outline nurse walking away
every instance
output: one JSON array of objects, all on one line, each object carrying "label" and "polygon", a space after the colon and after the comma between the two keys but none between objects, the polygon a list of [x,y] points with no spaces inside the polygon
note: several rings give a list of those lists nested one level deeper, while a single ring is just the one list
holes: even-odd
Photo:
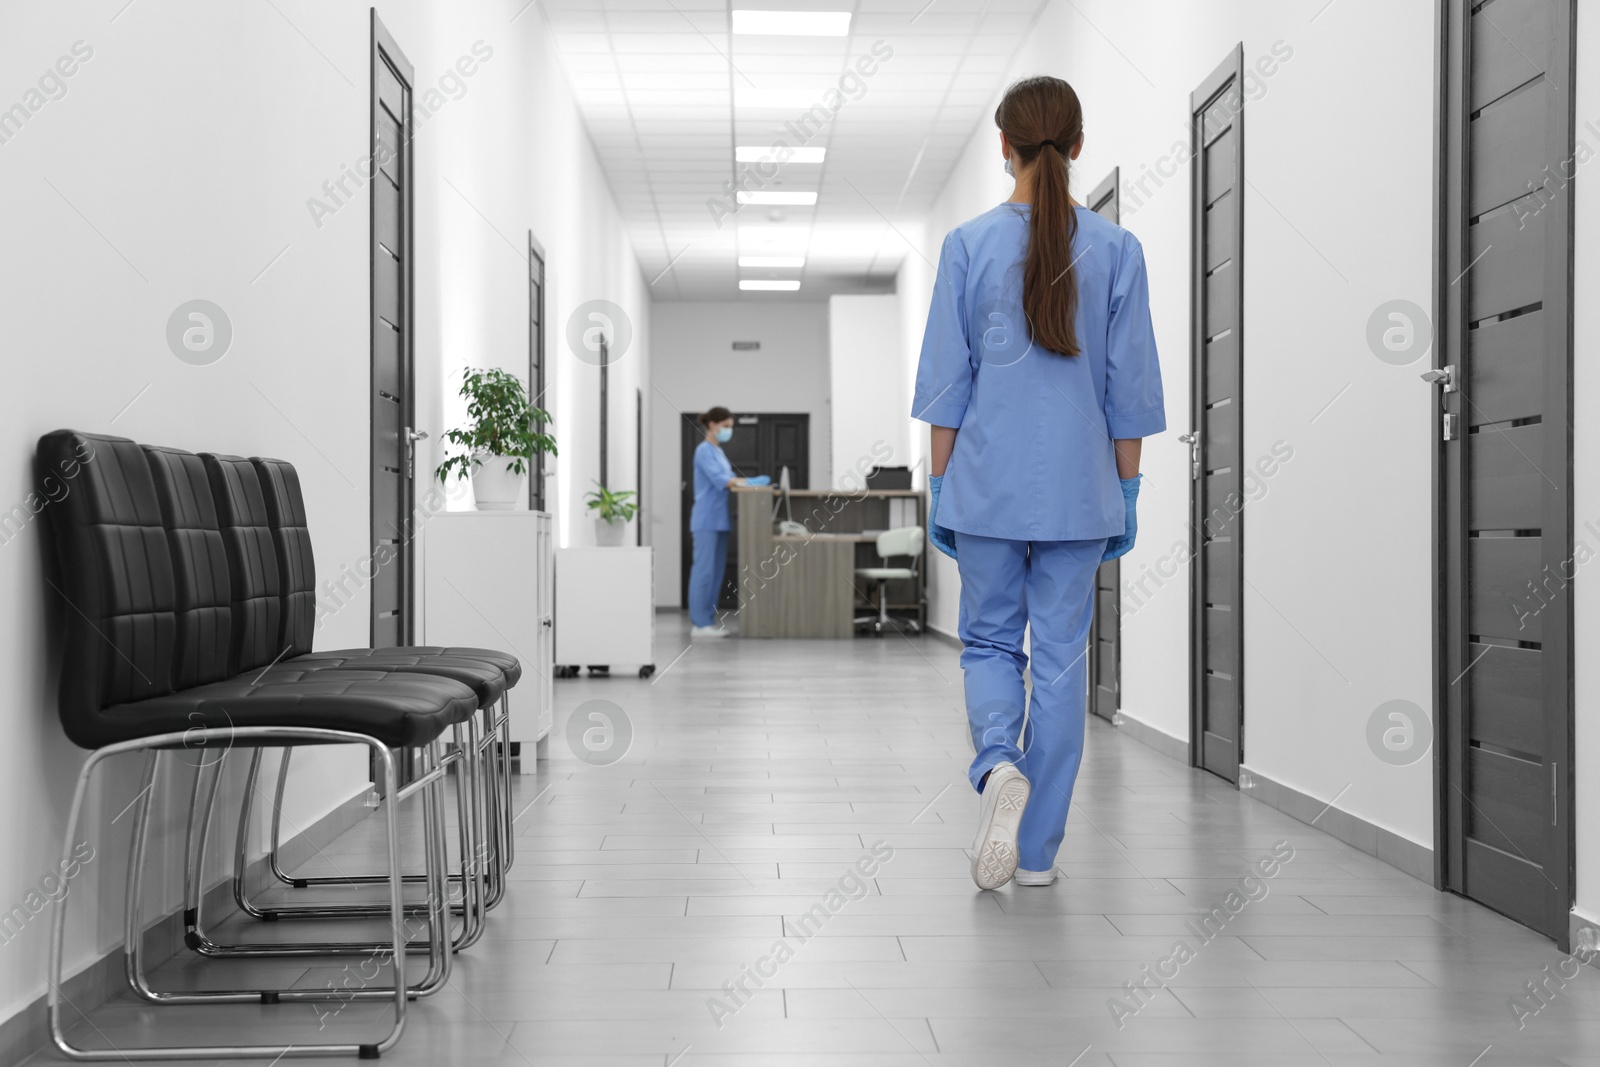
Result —
[{"label": "nurse walking away", "polygon": [[[1083,147],[1082,109],[1073,88],[1060,79],[1035,76],[1012,85],[996,111],[1001,149],[1016,186],[1010,199],[950,232],[944,242],[919,364],[912,417],[932,424],[930,540],[957,562],[961,580],[959,629],[969,724],[976,753],[968,775],[981,797],[971,876],[980,888],[1051,884],[1082,754],[1086,711],[1086,652],[1097,567],[1133,547],[1141,439],[1166,429],[1142,248],[1134,236],[1070,199],[1068,163]],[[1025,694],[1024,668],[1032,675],[1031,704]],[[1023,650],[1025,628],[1030,631],[1031,660]]]},{"label": "nurse walking away", "polygon": [[734,418],[728,409],[718,406],[701,415],[699,421],[705,432],[705,439],[697,446],[694,457],[694,500],[690,520],[693,554],[689,585],[689,610],[693,637],[726,637],[728,630],[716,624],[715,610],[725,571],[729,533],[732,527],[729,508],[729,489],[735,485],[758,486],[771,485],[768,476],[745,478],[737,477],[721,446],[732,439]]}]

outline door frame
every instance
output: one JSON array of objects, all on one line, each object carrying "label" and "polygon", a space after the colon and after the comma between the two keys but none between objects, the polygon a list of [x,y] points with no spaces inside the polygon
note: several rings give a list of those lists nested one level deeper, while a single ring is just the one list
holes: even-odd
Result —
[{"label": "door frame", "polygon": [[[401,120],[400,159],[402,214],[400,240],[402,251],[400,287],[403,320],[399,347],[402,399],[399,430],[403,436],[415,428],[414,285],[414,226],[413,163],[414,121],[411,107],[405,107]],[[415,490],[413,441],[401,440],[401,453],[407,474],[400,482],[401,523],[397,533],[396,578],[400,586],[399,644],[407,645],[415,643],[416,559],[410,521],[415,511]],[[379,144],[380,65],[387,64],[401,80],[409,97],[414,93],[415,69],[372,7],[370,11],[369,146]],[[372,479],[375,463],[372,405],[376,381],[374,369],[379,350],[375,340],[377,312],[377,191],[369,189],[368,234],[369,268],[369,363],[368,396],[369,545],[376,549],[380,534],[375,520],[376,486]],[[376,599],[369,604],[369,642],[376,645],[378,621]],[[384,180],[381,173],[374,173],[373,181]]]},{"label": "door frame", "polygon": [[[1239,411],[1238,449],[1242,460],[1244,433],[1245,289],[1244,190],[1245,158],[1244,49],[1241,41],[1190,96],[1191,177],[1190,396],[1191,434],[1205,427],[1205,202],[1204,176],[1206,135],[1203,127],[1205,111],[1232,85],[1241,87],[1240,107],[1231,120],[1235,135],[1237,190],[1235,269],[1239,278],[1237,317],[1239,379],[1236,388]],[[1189,672],[1190,766],[1203,767],[1202,757],[1205,660],[1205,605],[1206,571],[1202,471],[1190,484],[1190,625]],[[1243,640],[1244,588],[1244,508],[1232,520],[1238,562],[1234,594],[1239,619],[1238,672],[1236,683],[1240,711],[1236,744],[1239,769],[1243,767],[1245,716],[1245,644]],[[1206,441],[1202,439],[1196,447],[1203,466]]]},{"label": "door frame", "polygon": [[[1115,715],[1120,709],[1121,685],[1120,573],[1121,563],[1120,559],[1103,562],[1098,569],[1091,615],[1087,676],[1088,682],[1088,705],[1091,713],[1109,721],[1115,721]],[[1115,695],[1110,715],[1101,714],[1097,699],[1101,681],[1099,649],[1101,620],[1098,577],[1099,571],[1110,569],[1115,573],[1113,585],[1117,598],[1117,610],[1112,614],[1116,632],[1111,642],[1114,649],[1112,690]],[[1101,206],[1109,202],[1113,205],[1113,222],[1120,225],[1120,166],[1114,166],[1109,173],[1084,200],[1084,206],[1098,214]]]},{"label": "door frame", "polygon": [[[1433,581],[1432,692],[1434,819],[1434,882],[1437,889],[1463,894],[1466,887],[1464,821],[1467,735],[1456,727],[1452,689],[1471,666],[1465,654],[1471,634],[1464,541],[1469,521],[1465,443],[1469,424],[1462,418],[1462,448],[1448,450],[1439,421],[1448,411],[1443,393],[1430,405]],[[1467,70],[1472,60],[1470,5],[1463,0],[1437,0],[1434,68],[1436,72],[1432,307],[1434,368],[1455,364],[1458,386],[1470,383],[1469,302],[1455,284],[1470,268],[1460,268],[1469,250],[1468,177],[1471,159],[1467,133],[1472,108]],[[1564,729],[1546,730],[1545,757],[1553,772],[1551,797],[1554,819],[1565,831],[1551,836],[1559,853],[1543,870],[1559,869],[1563,878],[1545,930],[1563,952],[1570,950],[1571,913],[1576,885],[1575,803],[1573,765],[1575,742],[1574,614],[1571,595],[1552,597],[1542,629],[1541,652],[1557,662],[1542,678],[1564,678]],[[1564,376],[1545,375],[1545,427],[1560,427],[1566,438],[1540,457],[1547,464],[1552,451],[1564,451],[1565,483],[1551,524],[1551,500],[1542,499],[1541,556],[1545,566],[1574,559],[1574,506],[1573,395],[1574,375],[1575,233],[1571,193],[1545,203],[1547,231],[1563,243],[1565,289],[1542,300],[1551,325],[1564,331]],[[1562,104],[1563,145],[1557,150],[1574,159],[1576,138],[1576,1],[1568,0],[1564,27],[1566,60]],[[1462,572],[1461,595],[1452,595],[1451,570]],[[1549,694],[1545,695],[1545,726],[1551,726]],[[1547,250],[1544,269],[1560,268]],[[1548,371],[1551,352],[1548,340],[1543,357]]]},{"label": "door frame", "polygon": [[[529,302],[529,367],[527,387],[533,406],[541,410],[547,410],[544,400],[547,369],[546,327],[548,271],[544,248],[529,229],[527,235]],[[534,511],[545,511],[545,452],[537,452],[529,466],[529,508]],[[540,434],[546,430],[546,424],[539,420],[533,429]]]}]

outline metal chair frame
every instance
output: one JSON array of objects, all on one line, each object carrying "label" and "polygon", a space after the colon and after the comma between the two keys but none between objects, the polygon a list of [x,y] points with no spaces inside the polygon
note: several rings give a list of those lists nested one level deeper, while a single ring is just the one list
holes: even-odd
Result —
[{"label": "metal chair frame", "polygon": [[[493,835],[486,835],[484,863],[488,890],[486,909],[493,909],[504,896],[506,875],[514,863],[514,837],[511,795],[509,697],[503,694],[497,708],[483,708],[484,720],[483,735],[478,747],[483,773],[486,820]],[[344,878],[292,875],[283,869],[280,858],[282,804],[287,782],[290,751],[285,752],[278,771],[268,844],[267,867],[274,879],[285,886],[297,889],[323,885],[378,884],[385,880],[382,875],[361,875]],[[421,881],[422,875],[406,875],[405,882]],[[461,874],[450,874],[450,882],[461,884]],[[459,915],[461,906],[452,905]]]},{"label": "metal chair frame", "polygon": [[[249,1002],[272,1003],[289,1000],[393,999],[395,1024],[379,1041],[368,1043],[329,1043],[283,1046],[239,1045],[88,1049],[71,1044],[61,1009],[67,898],[54,909],[49,958],[47,1010],[52,1040],[64,1056],[74,1061],[299,1057],[345,1055],[373,1058],[394,1047],[404,1031],[408,995],[423,995],[405,983],[405,958],[408,949],[398,827],[398,806],[415,795],[422,797],[425,858],[430,880],[430,973],[425,982],[441,988],[448,979],[451,957],[444,931],[447,920],[444,898],[442,783],[446,770],[439,757],[436,740],[417,750],[423,773],[404,787],[398,784],[394,754],[376,737],[348,731],[318,728],[261,726],[194,729],[149,736],[105,746],[91,752],[80,771],[64,833],[62,868],[70,864],[87,792],[95,769],[105,760],[125,753],[146,752],[141,791],[136,800],[124,919],[126,968],[130,984],[140,996],[162,1003]],[[354,991],[282,990],[241,990],[169,993],[151,990],[145,976],[142,942],[143,874],[150,824],[150,812],[161,752],[212,744],[288,747],[297,744],[359,744],[370,748],[389,796],[384,810],[388,865],[390,940],[375,943],[380,966],[391,967],[391,983]],[[185,861],[186,900],[199,900],[206,837],[196,821],[202,793],[208,809],[215,800],[220,764],[211,773],[196,775]],[[360,953],[364,946],[345,944],[340,954]]]}]

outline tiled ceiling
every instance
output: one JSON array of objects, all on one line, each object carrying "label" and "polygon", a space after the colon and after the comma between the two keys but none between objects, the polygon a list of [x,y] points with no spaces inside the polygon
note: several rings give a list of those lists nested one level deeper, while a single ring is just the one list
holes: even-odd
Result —
[{"label": "tiled ceiling", "polygon": [[[973,130],[991,121],[990,107],[1012,60],[1047,0],[539,0],[554,33],[578,102],[656,300],[815,299],[835,293],[887,291],[909,246],[901,235],[930,208]],[[751,192],[816,192],[813,207],[746,204],[717,219],[706,201],[729,205],[725,186],[745,168],[735,163],[735,146],[770,146],[780,140],[790,147],[825,148],[822,163],[785,162],[745,182]],[[842,12],[852,15],[843,37],[733,34],[735,10]],[[805,256],[804,268],[739,267],[739,256]],[[800,280],[794,293],[740,292],[739,280]],[[754,92],[782,96],[756,107],[734,106]],[[840,105],[825,123],[812,105]],[[857,69],[862,57],[875,57],[870,77]],[[808,111],[814,117],[808,132],[795,133]],[[853,72],[843,94],[829,96]]]}]

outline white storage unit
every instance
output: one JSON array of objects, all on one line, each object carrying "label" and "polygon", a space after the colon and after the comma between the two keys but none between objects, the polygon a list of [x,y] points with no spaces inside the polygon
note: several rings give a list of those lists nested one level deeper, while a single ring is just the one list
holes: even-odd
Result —
[{"label": "white storage unit", "polygon": [[638,668],[641,676],[647,677],[654,672],[653,635],[653,548],[645,547],[588,547],[563,549],[556,553],[556,661],[564,674],[575,674],[577,668],[597,666]]},{"label": "white storage unit", "polygon": [[[487,647],[506,651],[520,658],[523,676],[510,695],[512,741],[531,745],[548,735],[553,719],[553,643],[554,544],[553,525],[550,513],[526,511],[443,512],[432,517],[425,528],[423,642],[430,645]],[[530,753],[523,752],[523,768],[531,773],[535,767]]]}]

